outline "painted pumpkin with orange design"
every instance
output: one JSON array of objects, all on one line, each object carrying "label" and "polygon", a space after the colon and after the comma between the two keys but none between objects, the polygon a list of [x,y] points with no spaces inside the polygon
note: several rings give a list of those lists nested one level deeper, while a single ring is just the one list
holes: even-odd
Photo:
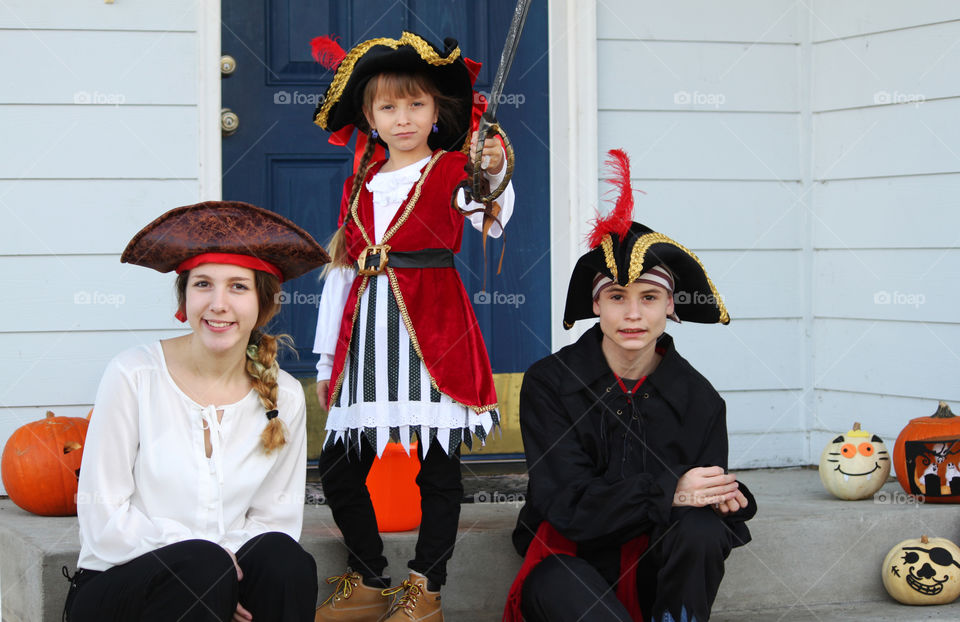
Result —
[{"label": "painted pumpkin with orange design", "polygon": [[819,466],[820,479],[826,489],[836,497],[846,500],[858,500],[872,497],[885,483],[890,473],[891,465],[889,454],[881,438],[862,429],[859,423],[855,422],[852,429],[846,433],[835,438],[826,446],[822,453]]}]

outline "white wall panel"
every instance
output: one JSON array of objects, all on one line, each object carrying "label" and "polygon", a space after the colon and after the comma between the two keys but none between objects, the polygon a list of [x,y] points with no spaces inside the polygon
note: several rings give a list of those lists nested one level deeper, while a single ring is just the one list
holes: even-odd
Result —
[{"label": "white wall panel", "polygon": [[599,147],[602,155],[612,148],[623,148],[631,155],[633,176],[645,178],[672,179],[728,179],[795,180],[800,178],[798,114],[732,114],[700,112],[632,112],[610,111],[599,113]]},{"label": "white wall panel", "polygon": [[195,31],[197,26],[198,12],[202,4],[196,0],[167,0],[159,2],[120,0],[112,4],[107,4],[101,1],[89,2],[79,2],[71,0],[47,0],[40,2],[29,0],[4,0],[0,5],[0,28],[19,29],[117,30]]},{"label": "white wall panel", "polygon": [[910,322],[956,322],[958,318],[957,308],[958,300],[957,285],[960,281],[960,249],[916,250],[860,250],[819,251],[815,254],[814,311],[817,317],[899,320]]},{"label": "white wall panel", "polygon": [[196,104],[196,33],[148,32],[57,31],[43,33],[42,38],[35,31],[6,31],[0,39],[0,58],[30,58],[30,63],[14,62],[6,64],[4,80],[0,81],[0,103],[64,104]]},{"label": "white wall panel", "polygon": [[790,284],[798,283],[802,277],[802,254],[798,251],[747,250],[713,251],[698,252],[693,250],[706,267],[707,273],[713,281],[725,303],[732,318],[736,320],[771,318],[800,318],[802,309],[802,298],[800,288]]},{"label": "white wall panel", "polygon": [[678,325],[668,321],[667,332],[674,336],[677,350],[720,391],[749,390],[782,390],[799,389],[803,386],[802,327],[799,320],[738,320],[734,319],[728,326],[687,323]]},{"label": "white wall panel", "polygon": [[820,180],[939,173],[960,171],[960,126],[956,122],[959,102],[953,99],[910,104],[824,113],[814,115],[814,178]]},{"label": "white wall panel", "polygon": [[19,304],[0,306],[0,326],[4,332],[22,332],[122,330],[133,331],[181,326],[173,317],[176,307],[173,274],[162,274],[146,268],[121,263],[118,255],[0,257],[0,287],[14,298]]},{"label": "white wall panel", "polygon": [[956,174],[833,181],[815,184],[812,195],[817,214],[814,224],[814,247],[819,248],[944,248],[960,246],[960,175]]},{"label": "white wall panel", "polygon": [[[729,435],[728,463],[731,471],[754,468],[797,466],[807,463],[804,450],[806,433],[801,432],[773,432],[765,434],[734,433]],[[737,473],[738,477],[748,486],[750,485],[750,473]]]},{"label": "white wall panel", "polygon": [[812,36],[814,41],[859,35],[876,32],[914,27],[932,23],[960,19],[960,8],[954,0],[912,0],[908,3],[897,0],[814,0],[810,4],[813,15],[812,25],[813,29]]},{"label": "white wall panel", "polygon": [[197,202],[199,198],[199,188],[196,180],[68,180],[29,180],[0,180],[0,218],[3,222],[0,232],[0,255],[24,255],[119,254],[135,233],[159,215],[172,208]]},{"label": "white wall panel", "polygon": [[819,319],[814,322],[815,364],[815,388],[822,389],[955,401],[960,401],[960,326],[953,324],[931,324],[920,322],[896,322],[892,321]]},{"label": "white wall panel", "polygon": [[3,107],[0,117],[0,135],[4,136],[4,149],[0,150],[0,170],[5,178],[148,178],[171,179],[194,178],[198,177],[197,112],[195,107],[114,106],[84,105],[42,106],[12,105]]},{"label": "white wall panel", "polygon": [[38,406],[56,411],[59,405],[85,405],[93,402],[102,372],[109,360],[125,349],[141,344],[182,334],[182,329],[167,331],[62,332],[40,333],[0,333],[0,373],[6,380],[0,391],[0,406],[11,408]]},{"label": "white wall panel", "polygon": [[788,432],[806,432],[805,400],[803,392],[795,390],[783,391],[726,391],[722,394],[727,406],[727,423],[728,433],[733,434],[743,433],[760,434]]},{"label": "white wall panel", "polygon": [[[802,190],[799,183],[719,181],[675,181],[635,179],[633,183],[634,190],[642,190],[645,194],[636,193],[634,215],[637,220],[679,241],[688,247],[703,249],[798,249],[802,247],[802,235],[801,224],[805,207],[800,203]],[[605,202],[600,205],[603,211],[609,210],[609,204]],[[607,184],[601,184],[601,190],[606,191],[611,187]],[[615,198],[608,194],[604,198]]]},{"label": "white wall panel", "polygon": [[776,111],[796,112],[798,108],[799,59],[797,46],[788,44],[754,46],[746,44],[603,40],[598,43],[599,66],[620,67],[619,71],[599,83],[598,104],[600,109],[643,110]]},{"label": "white wall panel", "polygon": [[601,0],[598,4],[597,24],[598,38],[720,41],[763,42],[799,42],[798,21],[801,17],[800,4],[792,0],[729,0],[719,3],[708,0],[685,0],[681,2],[663,3],[656,0]]},{"label": "white wall panel", "polygon": [[[813,68],[816,76],[813,81],[812,106],[815,111],[852,107],[895,104],[955,96],[960,93],[957,68],[960,63],[960,47],[955,44],[960,35],[960,21],[947,23],[813,45]],[[960,18],[960,6],[955,11]]]}]

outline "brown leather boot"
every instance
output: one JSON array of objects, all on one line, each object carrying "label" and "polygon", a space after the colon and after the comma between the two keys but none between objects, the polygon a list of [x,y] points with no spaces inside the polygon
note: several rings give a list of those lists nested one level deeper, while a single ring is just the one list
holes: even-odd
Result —
[{"label": "brown leather boot", "polygon": [[382,591],[386,595],[399,594],[399,598],[395,601],[389,615],[385,618],[383,622],[408,622],[412,621],[421,622],[443,622],[443,615],[441,607],[441,596],[439,591],[433,592],[427,590],[427,578],[411,572],[409,580],[404,580],[401,586]]},{"label": "brown leather boot", "polygon": [[385,594],[382,588],[368,586],[363,583],[362,577],[359,573],[349,570],[342,575],[327,578],[327,584],[337,584],[332,594],[317,609],[315,615],[315,622],[381,622],[390,607],[393,597]]}]

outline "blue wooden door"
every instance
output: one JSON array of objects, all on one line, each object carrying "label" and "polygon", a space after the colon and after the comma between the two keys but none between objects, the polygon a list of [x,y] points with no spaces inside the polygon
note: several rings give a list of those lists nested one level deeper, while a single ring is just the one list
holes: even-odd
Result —
[{"label": "blue wooden door", "polygon": [[[464,55],[484,63],[475,88],[489,92],[514,7],[514,0],[349,0],[233,0],[222,3],[222,51],[237,59],[236,71],[222,80],[222,105],[239,115],[238,131],[223,138],[223,199],[247,201],[274,210],[298,223],[325,244],[336,228],[342,183],[352,172],[352,151],[327,144],[327,134],[311,123],[315,104],[333,75],[312,60],[308,42],[316,35],[337,34],[344,49],[376,36],[398,37],[402,30],[414,31],[439,45],[445,36],[457,37]],[[514,182],[518,201],[508,228],[503,274],[494,274],[502,242],[488,241],[487,292],[482,291],[484,265],[479,234],[468,228],[457,264],[483,331],[495,373],[523,372],[531,363],[549,353],[549,238],[547,0],[535,0],[497,116],[513,142],[517,156]],[[286,356],[281,365],[296,376],[313,376],[316,358],[311,352],[322,285],[316,271],[284,285],[284,306],[270,330],[292,334],[300,358]]]}]

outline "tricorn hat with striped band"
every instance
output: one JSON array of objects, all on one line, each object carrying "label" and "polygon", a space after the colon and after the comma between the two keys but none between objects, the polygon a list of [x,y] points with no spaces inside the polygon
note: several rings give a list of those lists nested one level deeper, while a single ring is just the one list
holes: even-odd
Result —
[{"label": "tricorn hat with striped band", "polygon": [[[635,281],[652,271],[668,269],[668,277],[672,277],[675,312],[680,320],[702,323],[729,323],[730,318],[722,298],[708,276],[702,263],[692,251],[665,235],[633,221],[633,202],[629,159],[622,150],[610,150],[607,164],[612,168],[613,176],[609,181],[620,190],[619,196],[611,213],[603,218],[598,217],[589,239],[590,250],[578,259],[569,283],[563,321],[566,329],[570,329],[577,320],[594,318],[593,297],[597,276],[601,275],[622,286]],[[658,280],[663,277],[654,274],[651,279]]]}]

